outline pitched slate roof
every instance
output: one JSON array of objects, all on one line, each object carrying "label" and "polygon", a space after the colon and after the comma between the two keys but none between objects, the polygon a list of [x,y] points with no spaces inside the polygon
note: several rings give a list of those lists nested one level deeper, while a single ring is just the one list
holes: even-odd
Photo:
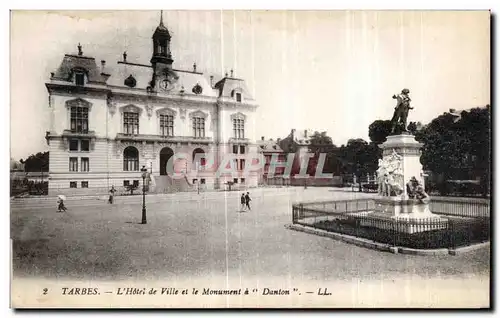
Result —
[{"label": "pitched slate roof", "polygon": [[261,140],[257,141],[257,143],[259,151],[264,152],[283,152],[282,148],[279,146],[278,142],[271,139],[269,140]]},{"label": "pitched slate roof", "polygon": [[97,66],[94,58],[90,57],[76,55],[72,55],[66,54],[63,59],[59,67],[52,78],[55,79],[65,81],[71,81],[73,73],[75,69],[79,69],[85,71],[89,82],[98,83],[106,83],[105,76],[101,75],[101,70]]}]

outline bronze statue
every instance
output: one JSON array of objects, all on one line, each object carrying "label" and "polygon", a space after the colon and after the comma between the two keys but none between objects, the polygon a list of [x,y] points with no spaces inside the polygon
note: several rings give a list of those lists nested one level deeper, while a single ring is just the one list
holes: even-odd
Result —
[{"label": "bronze statue", "polygon": [[407,188],[407,193],[409,197],[409,198],[414,200],[419,204],[428,204],[430,200],[429,196],[425,191],[423,185],[414,177],[412,177],[406,186]]},{"label": "bronze statue", "polygon": [[393,95],[392,99],[397,99],[397,104],[393,116],[391,120],[391,133],[396,133],[396,128],[400,127],[400,132],[407,132],[407,119],[409,111],[414,108],[410,106],[411,100],[409,96],[410,91],[406,88],[402,90],[401,94],[397,95]]}]

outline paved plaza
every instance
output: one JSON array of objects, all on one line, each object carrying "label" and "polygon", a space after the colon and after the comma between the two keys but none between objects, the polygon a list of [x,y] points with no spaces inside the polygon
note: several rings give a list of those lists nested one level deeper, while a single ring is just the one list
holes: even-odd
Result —
[{"label": "paved plaza", "polygon": [[[291,223],[291,205],[297,201],[324,199],[346,199],[372,195],[330,188],[284,188],[249,190],[253,198],[251,211],[239,212],[239,192],[184,194],[147,197],[147,225],[141,225],[141,196],[117,198],[114,206],[97,199],[69,200],[68,212],[57,214],[54,201],[43,201],[36,209],[34,201],[25,200],[14,204],[11,213],[11,236],[13,240],[13,275],[19,278],[36,278],[105,281],[145,280],[152,281],[159,279],[181,281],[202,279],[233,286],[244,281],[263,284],[267,278],[285,282],[332,282],[357,286],[363,281],[382,281],[387,285],[404,277],[414,281],[439,280],[460,282],[457,288],[464,288],[460,295],[467,299],[467,292],[488,294],[490,249],[484,248],[461,255],[418,256],[387,253],[355,246],[327,238],[289,230],[284,226]],[[442,288],[443,293],[450,292]]]}]

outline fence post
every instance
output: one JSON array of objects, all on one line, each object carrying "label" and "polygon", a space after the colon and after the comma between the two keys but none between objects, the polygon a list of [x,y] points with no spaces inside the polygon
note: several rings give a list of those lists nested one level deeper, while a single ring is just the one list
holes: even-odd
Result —
[{"label": "fence post", "polygon": [[397,241],[396,235],[397,231],[396,226],[397,228],[397,222],[399,221],[395,220],[392,223],[392,229],[393,243],[393,247],[396,247]]},{"label": "fence post", "polygon": [[453,233],[454,232],[454,228],[453,221],[450,219],[448,219],[447,225],[447,229],[449,245],[449,249],[453,249],[455,248],[454,243],[455,245]]}]

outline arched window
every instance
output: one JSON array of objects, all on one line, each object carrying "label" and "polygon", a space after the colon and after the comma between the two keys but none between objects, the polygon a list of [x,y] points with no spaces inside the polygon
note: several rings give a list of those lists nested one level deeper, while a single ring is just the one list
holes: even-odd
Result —
[{"label": "arched window", "polygon": [[204,157],[205,152],[204,150],[200,148],[196,148],[193,152],[192,154],[193,166],[194,166],[196,170],[203,170],[205,165],[206,165],[206,160],[205,155]]},{"label": "arched window", "polygon": [[123,170],[126,171],[139,171],[139,155],[138,150],[134,147],[130,146],[124,149],[123,158]]}]

